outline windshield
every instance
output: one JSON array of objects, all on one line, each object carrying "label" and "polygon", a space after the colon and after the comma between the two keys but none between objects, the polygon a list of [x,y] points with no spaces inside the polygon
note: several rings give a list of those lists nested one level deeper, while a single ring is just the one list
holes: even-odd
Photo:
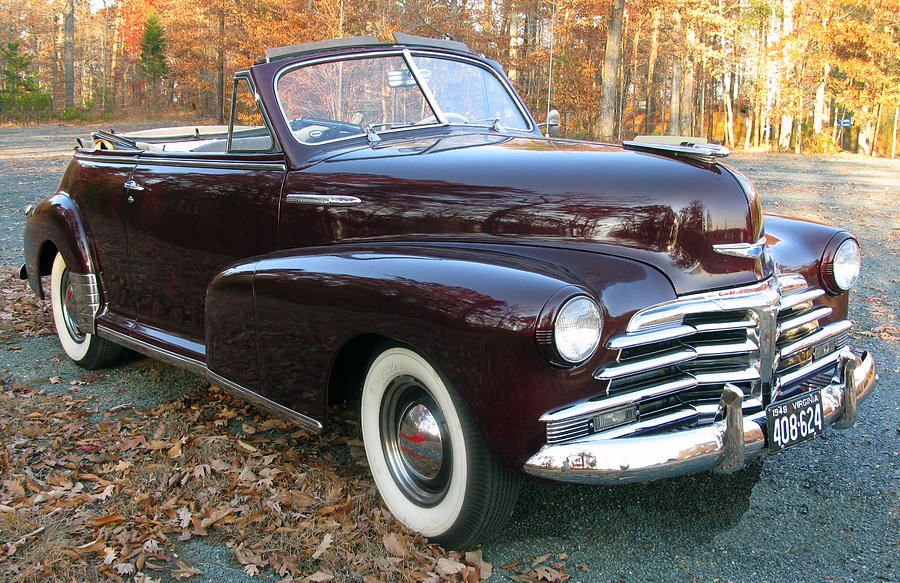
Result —
[{"label": "windshield", "polygon": [[438,105],[450,123],[483,123],[497,120],[502,127],[514,129],[527,130],[528,124],[512,97],[497,77],[490,71],[474,64],[446,58],[414,56],[413,61],[415,66],[421,73],[435,98]]},{"label": "windshield", "polygon": [[388,55],[317,63],[287,70],[277,80],[277,94],[282,110],[295,138],[302,143],[314,144],[363,135],[369,130],[376,132],[440,123],[426,95],[429,91],[448,124],[494,125],[512,129],[529,130],[528,122],[501,81],[489,70],[470,62],[427,56],[413,56],[413,62],[420,80],[427,86],[425,92],[401,55]]}]

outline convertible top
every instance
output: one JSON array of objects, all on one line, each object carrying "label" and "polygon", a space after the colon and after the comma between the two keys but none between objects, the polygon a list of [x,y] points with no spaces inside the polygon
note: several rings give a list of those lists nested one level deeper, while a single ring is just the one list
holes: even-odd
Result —
[{"label": "convertible top", "polygon": [[[378,46],[394,46],[389,44],[381,43],[374,35],[363,35],[330,40],[310,42],[269,49],[265,49],[265,58],[260,62],[269,62],[302,54],[340,48],[352,48]],[[395,32],[393,35],[397,45],[421,46],[444,49],[467,53],[472,53],[465,44],[457,41],[442,39],[436,39]]]}]

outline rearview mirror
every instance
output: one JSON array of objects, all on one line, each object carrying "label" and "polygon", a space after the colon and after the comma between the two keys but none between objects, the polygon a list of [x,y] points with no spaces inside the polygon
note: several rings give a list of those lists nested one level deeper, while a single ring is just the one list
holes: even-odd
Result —
[{"label": "rearview mirror", "polygon": [[558,128],[561,122],[561,117],[559,111],[555,109],[553,109],[548,112],[547,121],[538,124],[539,127],[546,127],[546,135],[558,135]]},{"label": "rearview mirror", "polygon": [[[409,70],[404,69],[402,70],[396,70],[388,71],[387,78],[389,88],[395,88],[411,86],[416,86],[416,80]],[[424,81],[430,79],[430,71],[424,69],[419,71]]]}]

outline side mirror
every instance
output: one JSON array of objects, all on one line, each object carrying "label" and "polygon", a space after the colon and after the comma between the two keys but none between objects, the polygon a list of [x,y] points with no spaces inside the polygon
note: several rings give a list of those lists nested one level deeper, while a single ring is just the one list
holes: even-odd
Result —
[{"label": "side mirror", "polygon": [[546,127],[546,136],[555,136],[559,134],[558,127],[560,126],[561,120],[559,110],[553,109],[548,112],[547,121],[537,125],[540,127]]}]

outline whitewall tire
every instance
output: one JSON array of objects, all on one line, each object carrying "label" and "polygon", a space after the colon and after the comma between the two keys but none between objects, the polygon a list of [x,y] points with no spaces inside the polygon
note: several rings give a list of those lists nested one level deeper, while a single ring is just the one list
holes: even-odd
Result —
[{"label": "whitewall tire", "polygon": [[462,548],[489,537],[505,523],[514,508],[520,480],[492,457],[456,393],[421,355],[405,347],[394,346],[383,349],[371,362],[364,381],[361,403],[361,428],[368,461],[376,484],[388,509],[404,525],[447,547]]},{"label": "whitewall tire", "polygon": [[79,366],[90,369],[99,368],[120,361],[126,352],[124,348],[96,335],[82,331],[72,313],[74,306],[74,289],[69,279],[69,271],[61,254],[57,253],[51,271],[51,300],[54,322],[59,339],[67,355]]}]

